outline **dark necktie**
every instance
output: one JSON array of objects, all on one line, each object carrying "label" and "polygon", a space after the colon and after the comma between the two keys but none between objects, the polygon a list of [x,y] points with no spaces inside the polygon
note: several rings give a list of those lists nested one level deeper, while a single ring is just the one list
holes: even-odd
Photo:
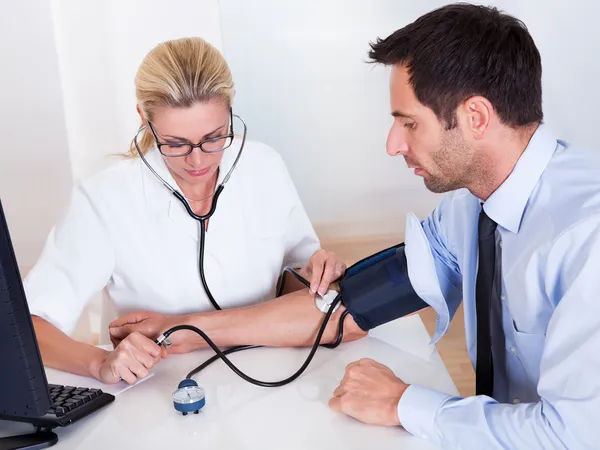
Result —
[{"label": "dark necktie", "polygon": [[495,233],[497,224],[489,218],[482,208],[479,218],[478,231],[478,247],[479,259],[476,283],[477,345],[476,378],[476,395],[486,395],[491,397],[493,393],[493,369],[490,314],[494,295],[494,279],[496,246]]}]

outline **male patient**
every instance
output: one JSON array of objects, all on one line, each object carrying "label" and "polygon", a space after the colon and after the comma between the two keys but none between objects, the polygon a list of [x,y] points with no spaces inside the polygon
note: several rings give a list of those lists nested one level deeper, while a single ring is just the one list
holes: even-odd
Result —
[{"label": "male patient", "polygon": [[[467,345],[476,373],[476,396],[462,399],[416,385],[408,386],[387,368],[369,359],[351,363],[329,406],[367,423],[403,427],[412,434],[428,439],[441,448],[502,449],[599,448],[597,432],[600,421],[600,254],[600,163],[597,152],[588,152],[558,139],[543,119],[542,106],[541,57],[524,23],[489,6],[449,5],[422,16],[413,23],[372,44],[371,60],[390,66],[391,110],[394,120],[387,142],[387,153],[403,157],[429,190],[440,193],[451,191],[425,221],[414,221],[407,231],[407,247],[415,235],[428,241],[432,255],[409,255],[409,266],[419,267],[433,256],[437,277],[415,269],[409,278],[417,293],[422,295],[438,312],[436,339],[443,334],[460,302],[464,304]],[[440,284],[440,296],[430,296],[432,283]]]}]

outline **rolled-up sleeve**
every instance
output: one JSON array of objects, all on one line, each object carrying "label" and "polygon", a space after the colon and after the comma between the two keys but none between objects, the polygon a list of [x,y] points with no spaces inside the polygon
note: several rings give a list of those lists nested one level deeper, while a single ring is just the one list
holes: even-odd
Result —
[{"label": "rolled-up sleeve", "polygon": [[30,313],[46,320],[67,334],[72,334],[83,309],[92,298],[104,288],[111,276],[114,266],[114,252],[109,233],[96,204],[91,200],[81,185],[76,185],[73,190],[69,204],[59,220],[47,237],[44,248],[38,261],[23,281]]}]

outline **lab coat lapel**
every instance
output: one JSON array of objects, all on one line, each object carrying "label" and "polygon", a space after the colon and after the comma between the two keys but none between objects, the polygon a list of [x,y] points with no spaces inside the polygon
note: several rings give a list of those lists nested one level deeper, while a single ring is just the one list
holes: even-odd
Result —
[{"label": "lab coat lapel", "polygon": [[170,201],[169,210],[169,219],[180,229],[189,235],[194,240],[197,242],[199,238],[199,221],[198,221],[190,216],[182,203],[173,196]]},{"label": "lab coat lapel", "polygon": [[[216,210],[213,216],[209,221],[208,231],[206,235],[205,256],[208,265],[209,258],[219,265],[228,267],[227,273],[236,271],[229,270],[236,266],[240,250],[244,244],[244,234],[239,231],[244,229],[243,222],[244,218],[242,193],[243,187],[240,174],[235,172],[240,169],[235,169],[226,184],[218,200]],[[239,149],[239,144],[237,140],[224,154],[218,179],[218,183],[222,182],[235,158]],[[240,161],[242,165],[243,156]],[[234,283],[235,280],[228,280]],[[227,280],[222,280],[227,284]]]},{"label": "lab coat lapel", "polygon": [[[196,241],[198,241],[198,234],[197,221],[190,217],[182,204],[154,175],[142,162],[144,190],[146,201],[150,208],[156,213],[163,217],[167,216],[170,221]],[[165,163],[162,157],[156,148],[152,148],[146,156],[147,161],[158,174],[170,185],[175,189],[181,193],[179,187],[167,168]]]},{"label": "lab coat lapel", "polygon": [[[238,186],[241,181],[237,179],[235,169],[218,200],[216,211],[209,220],[205,251],[213,253],[213,257],[220,259],[217,255],[227,255],[236,248],[236,241],[244,237],[235,232],[234,223],[243,219],[242,203]],[[144,178],[146,197],[147,202],[160,213],[167,214],[169,219],[197,243],[199,239],[199,222],[191,217],[178,199],[173,196],[170,192],[145,166]],[[177,191],[182,192],[169,171],[160,153],[154,148],[147,154],[147,160],[158,174]],[[237,139],[232,146],[224,153],[219,172],[217,185],[221,183],[232,165],[239,150],[239,142]]]}]

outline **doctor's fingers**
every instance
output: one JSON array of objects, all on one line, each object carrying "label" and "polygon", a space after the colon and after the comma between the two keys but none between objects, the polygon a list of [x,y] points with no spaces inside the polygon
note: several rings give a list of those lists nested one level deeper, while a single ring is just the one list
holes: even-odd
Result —
[{"label": "doctor's fingers", "polygon": [[163,353],[165,350],[165,348],[155,343],[154,341],[143,335],[138,333],[134,333],[130,335],[132,340],[134,340],[136,344],[142,353],[150,355],[156,363],[163,357]]},{"label": "doctor's fingers", "polygon": [[136,383],[138,379],[142,379],[148,376],[149,372],[140,362],[134,359],[131,359],[123,361],[114,361],[113,371],[118,377],[126,382],[131,385]]},{"label": "doctor's fingers", "polygon": [[332,278],[330,282],[331,283],[341,278],[344,274],[346,270],[346,265],[343,261],[339,260],[336,259],[334,268]]},{"label": "doctor's fingers", "polygon": [[120,378],[130,384],[134,384],[139,379],[147,377],[150,369],[154,366],[154,360],[147,355],[142,355],[122,352],[111,361],[111,371],[117,378],[117,382]]},{"label": "doctor's fingers", "polygon": [[138,333],[132,333],[119,344],[118,350],[134,358],[144,364],[145,367],[150,368],[160,361],[163,355],[161,347],[151,340],[144,336]]},{"label": "doctor's fingers", "polygon": [[117,382],[121,380],[125,381],[127,384],[132,385],[137,382],[137,377],[125,366],[116,366],[111,369],[114,375]]},{"label": "doctor's fingers", "polygon": [[134,356],[122,349],[118,349],[111,353],[103,365],[100,370],[100,375],[101,381],[108,384],[112,384],[117,382],[123,380],[129,384],[133,384],[138,380],[138,375],[144,375],[144,371],[147,371],[140,362],[136,360]]},{"label": "doctor's fingers", "polygon": [[327,259],[323,272],[318,290],[321,295],[325,295],[329,289],[329,285],[336,280],[343,274],[344,266],[340,261],[335,258]]},{"label": "doctor's fingers", "polygon": [[311,291],[316,294],[319,290],[321,282],[325,267],[327,256],[324,250],[319,250],[311,257],[309,266],[311,270]]}]

